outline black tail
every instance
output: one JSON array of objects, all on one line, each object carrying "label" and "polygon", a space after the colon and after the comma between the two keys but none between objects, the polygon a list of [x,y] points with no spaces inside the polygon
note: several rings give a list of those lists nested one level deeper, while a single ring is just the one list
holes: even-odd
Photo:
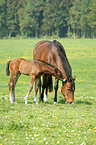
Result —
[{"label": "black tail", "polygon": [[53,89],[52,76],[50,75],[46,75],[46,73],[43,77],[43,87],[50,89],[49,90],[50,93],[51,91],[52,93]]},{"label": "black tail", "polygon": [[11,61],[9,61],[8,63],[7,61],[6,68],[6,75],[9,76],[10,74],[9,66]]},{"label": "black tail", "polygon": [[49,76],[47,81],[47,85],[48,85],[49,92],[52,92],[53,91],[53,87],[52,76]]}]

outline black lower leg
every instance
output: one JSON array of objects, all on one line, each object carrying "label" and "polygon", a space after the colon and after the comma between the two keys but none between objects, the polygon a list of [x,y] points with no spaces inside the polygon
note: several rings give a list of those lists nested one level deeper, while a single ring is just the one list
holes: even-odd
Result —
[{"label": "black lower leg", "polygon": [[57,102],[57,89],[55,89],[55,91],[54,102]]},{"label": "black lower leg", "polygon": [[44,95],[44,89],[43,87],[42,92],[39,98],[39,101],[43,101]]},{"label": "black lower leg", "polygon": [[57,102],[57,97],[58,85],[59,81],[57,79],[55,82],[55,86],[54,87],[55,91],[54,102]]}]

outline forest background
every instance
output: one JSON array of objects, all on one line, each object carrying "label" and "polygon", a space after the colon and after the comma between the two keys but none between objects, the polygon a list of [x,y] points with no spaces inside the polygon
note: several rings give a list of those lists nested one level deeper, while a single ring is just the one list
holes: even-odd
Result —
[{"label": "forest background", "polygon": [[96,36],[96,0],[0,0],[0,38],[16,37],[27,38],[33,37],[37,38],[55,37],[81,38],[95,38]]}]

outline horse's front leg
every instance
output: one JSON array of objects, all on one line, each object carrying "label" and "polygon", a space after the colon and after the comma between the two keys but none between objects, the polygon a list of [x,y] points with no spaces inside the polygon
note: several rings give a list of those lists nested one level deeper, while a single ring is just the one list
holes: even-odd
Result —
[{"label": "horse's front leg", "polygon": [[46,77],[47,77],[46,73],[44,76],[43,74],[43,81],[42,88],[42,92],[39,98],[40,99],[38,100],[43,102],[44,94],[44,90],[45,90],[47,86],[46,82],[47,83]]},{"label": "horse's front leg", "polygon": [[44,102],[47,102],[48,94],[47,96],[48,92],[48,87],[46,85],[44,96]]},{"label": "horse's front leg", "polygon": [[57,78],[55,81],[55,87],[54,85],[55,93],[54,100],[54,104],[58,103],[57,102],[57,93],[58,89],[59,81]]},{"label": "horse's front leg", "polygon": [[33,74],[31,77],[29,89],[27,94],[25,98],[25,104],[27,104],[27,100],[29,95],[32,90],[33,85],[35,78],[35,76]]}]

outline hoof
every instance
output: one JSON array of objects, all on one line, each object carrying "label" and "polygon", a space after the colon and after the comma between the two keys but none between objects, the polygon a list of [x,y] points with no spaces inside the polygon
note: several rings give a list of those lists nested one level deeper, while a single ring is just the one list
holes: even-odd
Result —
[{"label": "hoof", "polygon": [[40,98],[42,97],[39,97],[39,101],[42,102],[44,101]]},{"label": "hoof", "polygon": [[17,104],[16,100],[14,103]]},{"label": "hoof", "polygon": [[47,96],[48,95],[44,94],[44,102],[48,101],[47,100]]},{"label": "hoof", "polygon": [[66,104],[69,103],[68,100],[64,103]]},{"label": "hoof", "polygon": [[27,104],[27,101],[25,99],[25,104]]},{"label": "hoof", "polygon": [[13,104],[13,101],[10,100],[11,104]]},{"label": "hoof", "polygon": [[36,100],[38,99],[34,98],[34,102],[36,102]]},{"label": "hoof", "polygon": [[38,105],[38,102],[36,102],[36,105]]},{"label": "hoof", "polygon": [[59,104],[56,102],[54,102],[54,104]]}]

